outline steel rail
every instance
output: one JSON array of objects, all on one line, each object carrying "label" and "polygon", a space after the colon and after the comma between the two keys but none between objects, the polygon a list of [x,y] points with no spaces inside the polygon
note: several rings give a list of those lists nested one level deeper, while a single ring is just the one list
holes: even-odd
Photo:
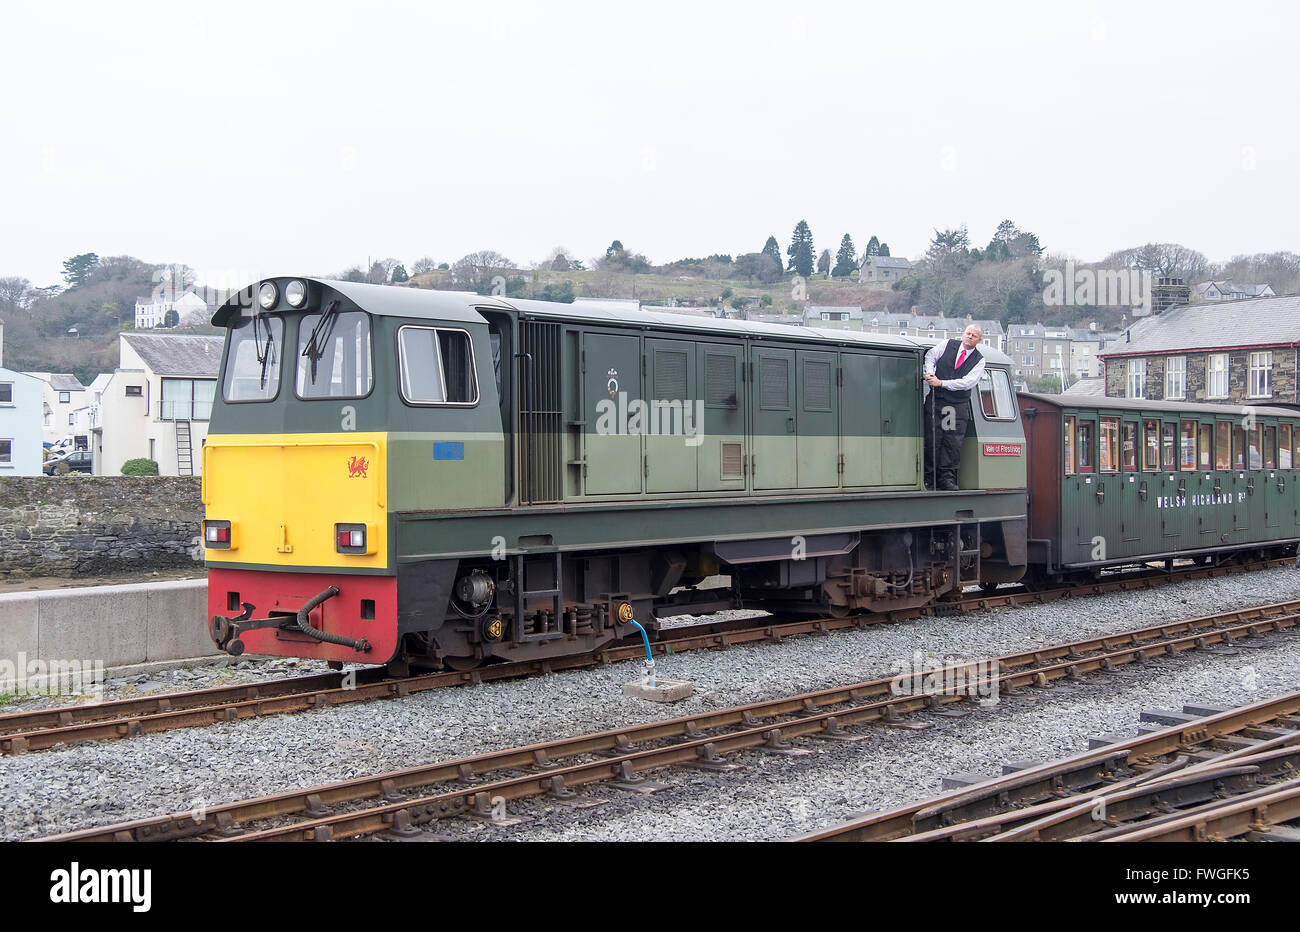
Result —
[{"label": "steel rail", "polygon": [[[969,698],[961,692],[926,692],[924,678],[894,676],[782,698],[453,760],[214,807],[199,820],[182,813],[66,834],[52,840],[162,839],[232,830],[238,823],[320,809],[329,803],[397,794],[400,790],[525,766],[556,767],[556,759],[596,753],[619,754],[614,770],[586,764],[569,769],[547,769],[545,778],[519,778],[492,785],[493,793],[507,799],[547,791],[551,776],[577,780],[581,784],[611,777],[624,761],[635,769],[668,766],[703,753],[714,754],[770,743],[775,749],[791,737],[820,733],[842,738],[843,725],[892,721],[903,714]],[[1007,655],[997,660],[999,676],[985,684],[1007,691],[1143,660],[1154,649],[1173,654],[1265,632],[1300,628],[1300,601],[1259,606]],[[459,798],[462,806],[484,788],[472,788],[420,799],[414,806],[430,818]],[[632,744],[670,739],[686,740],[676,748],[637,753]],[[739,727],[743,731],[732,735],[703,735],[707,730]],[[970,662],[942,668],[940,674],[970,670]],[[1212,628],[1213,620],[1231,619],[1226,627]],[[1152,638],[1163,629],[1168,639],[1158,643]],[[968,682],[941,674],[940,682]],[[344,823],[327,822],[332,831]],[[922,686],[922,693],[902,691]],[[356,825],[345,818],[350,833]],[[404,806],[384,810],[391,814]]]},{"label": "steel rail", "polygon": [[[634,643],[605,647],[591,653],[543,660],[496,664],[469,671],[425,674],[400,679],[387,677],[377,669],[356,671],[354,683],[346,685],[343,673],[333,673],[72,706],[0,715],[0,754],[16,754],[93,741],[120,739],[189,727],[203,727],[226,721],[297,712],[325,706],[406,696],[416,692],[605,664],[640,657],[644,647]],[[782,639],[910,619],[944,607],[962,611],[1047,602],[1056,599],[1149,588],[1186,579],[1242,573],[1292,563],[1289,557],[1252,564],[1193,568],[1180,571],[1125,574],[1083,586],[1036,592],[1021,589],[1001,594],[983,594],[923,609],[908,609],[869,615],[776,622],[768,618],[713,621],[663,629],[651,648],[656,655]]]},{"label": "steel rail", "polygon": [[[1243,730],[1295,715],[1300,709],[1300,691],[1197,719],[1090,751],[1064,761],[1046,763],[921,802],[870,815],[798,837],[798,841],[881,841],[896,840],[944,828],[969,829],[973,834],[1002,820],[1002,825],[1017,819],[1008,810],[1021,803],[1030,804],[1059,797],[1073,789],[1091,790],[1113,780],[1119,771],[1148,769],[1158,759]],[[1156,776],[1160,782],[1197,775],[1190,767],[1178,774]],[[1237,766],[1250,766],[1249,754],[1225,762]],[[1030,816],[1049,814],[1050,808],[1031,811]],[[1078,796],[1068,799],[1067,807],[1080,803]],[[1258,753],[1258,747],[1246,749]]]}]

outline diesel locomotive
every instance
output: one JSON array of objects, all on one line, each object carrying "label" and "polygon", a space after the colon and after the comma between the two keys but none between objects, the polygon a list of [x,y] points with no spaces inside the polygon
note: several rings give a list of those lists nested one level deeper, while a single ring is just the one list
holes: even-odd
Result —
[{"label": "diesel locomotive", "polygon": [[[1190,550],[1209,560],[1251,545],[1278,548],[1299,540],[1296,474],[1300,420],[1282,409],[1183,411],[1173,404],[1013,394],[1009,359],[990,346],[963,448],[958,491],[926,491],[920,471],[923,340],[704,317],[300,278],[270,278],[234,295],[212,318],[228,332],[202,465],[210,634],[225,651],[387,665],[395,673],[582,653],[634,634],[636,621],[653,633],[660,618],[739,607],[840,616],[930,605],[971,585],[1060,578]],[[1223,448],[1234,469],[1205,469],[1203,426],[1248,420],[1239,471],[1231,427]],[[1197,423],[1192,468],[1182,469],[1184,421]],[[1199,504],[1207,495],[1242,499],[1213,513]],[[1132,450],[1155,456],[1129,469]]]}]

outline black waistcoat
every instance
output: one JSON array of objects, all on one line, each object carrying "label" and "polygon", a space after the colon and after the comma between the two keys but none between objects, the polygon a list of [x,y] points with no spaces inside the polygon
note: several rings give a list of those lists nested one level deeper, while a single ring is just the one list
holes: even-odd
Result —
[{"label": "black waistcoat", "polygon": [[[961,340],[949,340],[945,349],[936,362],[935,373],[938,378],[945,381],[964,377],[974,368],[982,357],[977,347],[969,350],[960,368],[955,365],[957,357],[962,348]],[[960,403],[969,401],[970,391],[953,391],[943,388],[934,389],[936,400],[947,403]]]}]

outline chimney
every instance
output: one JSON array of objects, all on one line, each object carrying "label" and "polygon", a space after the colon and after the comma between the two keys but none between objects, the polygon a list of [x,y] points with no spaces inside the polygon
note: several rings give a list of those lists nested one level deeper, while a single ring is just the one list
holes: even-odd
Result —
[{"label": "chimney", "polygon": [[1183,280],[1179,278],[1167,278],[1161,277],[1152,290],[1152,314],[1157,315],[1175,306],[1188,304],[1190,299],[1190,287],[1184,284]]}]

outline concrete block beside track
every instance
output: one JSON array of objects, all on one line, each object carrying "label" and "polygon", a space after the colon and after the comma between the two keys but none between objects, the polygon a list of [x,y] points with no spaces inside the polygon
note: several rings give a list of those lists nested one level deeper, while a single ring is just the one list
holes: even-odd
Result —
[{"label": "concrete block beside track", "polygon": [[0,594],[0,657],[16,662],[21,652],[28,659],[101,661],[106,668],[147,662],[173,660],[218,654],[206,633],[206,579],[16,592]]}]

